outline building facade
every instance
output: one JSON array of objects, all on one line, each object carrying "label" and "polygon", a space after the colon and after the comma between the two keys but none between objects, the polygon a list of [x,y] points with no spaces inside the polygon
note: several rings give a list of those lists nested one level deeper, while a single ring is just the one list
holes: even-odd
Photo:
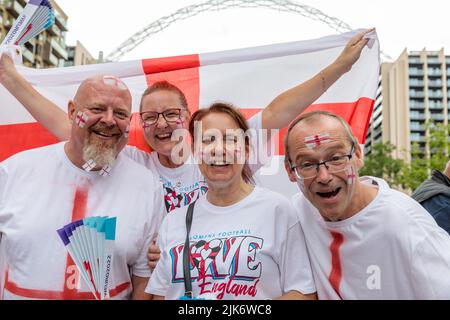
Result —
[{"label": "building facade", "polygon": [[[62,67],[68,59],[68,55],[65,40],[67,30],[67,21],[68,17],[55,1],[50,0],[55,12],[55,23],[48,29],[40,34],[35,38],[26,43],[23,47],[23,65],[30,67],[41,68]],[[22,0],[2,0],[0,3],[0,33],[2,40],[6,35],[16,19],[20,14],[28,1]]]},{"label": "building facade", "polygon": [[398,59],[392,63],[382,63],[380,82],[374,109],[365,145],[365,154],[369,155],[374,144],[381,142],[390,142],[397,147],[393,157],[411,161],[411,147],[413,143],[418,143],[421,150],[425,155],[430,152],[425,140],[428,133],[425,129],[424,124],[431,121],[438,123],[449,124],[450,102],[450,56],[446,56],[444,50],[436,51],[429,51],[425,50],[409,52],[405,49]]},{"label": "building facade", "polygon": [[83,46],[81,42],[77,41],[76,45],[74,46],[67,46],[68,55],[68,59],[65,63],[65,67],[74,66],[92,64],[93,64],[97,63],[97,59],[94,58],[87,49]]}]

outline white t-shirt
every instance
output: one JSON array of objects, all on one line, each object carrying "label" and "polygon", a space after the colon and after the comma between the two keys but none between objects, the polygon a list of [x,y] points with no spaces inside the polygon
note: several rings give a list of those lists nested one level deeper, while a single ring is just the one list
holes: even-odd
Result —
[{"label": "white t-shirt", "polygon": [[[151,170],[155,175],[159,175],[160,181],[163,185],[165,206],[168,213],[176,209],[187,205],[196,200],[201,196],[205,195],[208,190],[207,184],[192,156],[190,156],[184,164],[177,168],[168,168],[163,166],[159,161],[157,152],[147,153],[135,147],[126,146],[124,150],[125,154],[135,161]],[[254,134],[256,147],[253,148],[256,155],[256,163],[250,164],[250,168],[253,173],[263,166],[270,156],[271,146],[264,141],[271,141],[260,134]],[[248,120],[249,128],[255,130],[262,129],[262,112],[260,112]],[[256,153],[262,150],[266,151],[269,156],[265,159]]]},{"label": "white t-shirt", "polygon": [[4,299],[19,299],[23,298],[46,299],[76,299],[93,298],[83,280],[78,281],[78,270],[68,262],[68,253],[56,231],[74,220],[92,216],[117,216],[115,249],[110,280],[111,297],[116,299],[127,298],[132,291],[131,276],[150,277],[151,273],[147,265],[147,249],[154,238],[165,213],[161,199],[161,191],[159,183],[148,170],[120,153],[109,177],[102,177],[96,172],[86,172],[73,165],[66,156],[63,143],[19,153],[0,164],[0,252],[6,265],[4,270],[0,270],[4,283]]},{"label": "white t-shirt", "polygon": [[[305,245],[303,233],[294,209],[286,198],[274,192],[256,186],[251,194],[236,204],[226,207],[217,207],[208,202],[207,197],[202,197],[196,202],[190,235],[191,251],[191,271],[193,296],[214,299],[240,300],[274,298],[293,290],[308,294],[315,292],[311,269]],[[183,251],[186,235],[185,217],[188,207],[183,207],[166,216],[161,227],[158,239],[162,254],[145,292],[163,296],[170,301],[184,296]]]},{"label": "white t-shirt", "polygon": [[361,182],[374,187],[378,186],[378,193],[375,199],[365,208],[355,215],[345,220],[337,222],[325,222],[315,207],[300,193],[294,196],[293,204],[297,209],[304,232],[319,299],[450,299],[450,237],[418,203],[404,194],[389,188],[385,180],[369,177],[362,177]]}]

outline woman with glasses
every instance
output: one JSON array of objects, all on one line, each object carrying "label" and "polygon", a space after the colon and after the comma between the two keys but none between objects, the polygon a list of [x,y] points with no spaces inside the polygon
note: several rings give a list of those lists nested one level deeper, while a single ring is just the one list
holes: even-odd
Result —
[{"label": "woman with glasses", "polygon": [[[210,189],[207,194],[188,206],[174,210],[164,221],[160,229],[158,241],[162,254],[146,290],[157,298],[164,298],[170,300],[186,297],[197,299],[240,300],[269,299],[314,299],[316,291],[306,249],[303,233],[294,209],[283,196],[274,192],[254,185],[252,181],[252,174],[248,164],[250,145],[250,139],[243,134],[250,128],[242,115],[231,106],[223,103],[216,103],[206,109],[202,109],[193,114],[189,126],[189,131],[197,148],[194,153],[199,164],[199,169]],[[199,134],[193,134],[200,123]]]},{"label": "woman with glasses", "polygon": [[[140,114],[145,135],[145,140],[153,151],[150,154],[133,147],[124,148],[124,152],[132,158],[158,174],[163,185],[166,209],[168,213],[177,208],[187,205],[206,193],[208,188],[202,175],[196,166],[192,164],[192,158],[188,148],[183,148],[184,152],[175,148],[183,138],[175,139],[173,135],[176,129],[187,129],[190,117],[190,113],[185,95],[180,89],[166,81],[162,81],[150,86],[143,94],[140,106]],[[249,120],[250,128],[258,130],[263,129],[280,129],[285,127],[317,99],[358,60],[362,50],[369,41],[363,37],[375,29],[369,29],[351,38],[339,57],[331,64],[309,80],[279,95],[262,111]],[[4,54],[0,60],[0,81],[26,108],[41,124],[61,140],[66,140],[69,135],[71,125],[65,113],[50,101],[41,96],[15,69],[11,59]],[[263,165],[260,160],[252,168],[253,172]]]}]

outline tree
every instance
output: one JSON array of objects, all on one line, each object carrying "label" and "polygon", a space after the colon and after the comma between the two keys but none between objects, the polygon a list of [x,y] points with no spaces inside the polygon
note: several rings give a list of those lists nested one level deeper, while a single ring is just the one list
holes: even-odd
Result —
[{"label": "tree", "polygon": [[411,153],[411,162],[404,165],[398,177],[401,187],[408,190],[413,191],[424,181],[428,178],[429,174],[429,160],[425,156],[418,143],[416,142],[412,144]]},{"label": "tree", "polygon": [[405,166],[402,171],[401,180],[401,184],[405,187],[411,190],[415,190],[422,182],[428,178],[433,170],[443,170],[449,158],[449,137],[450,125],[445,125],[441,123],[435,124],[437,123],[430,122],[425,125],[425,128],[429,133],[425,140],[426,143],[429,147],[430,152],[428,157],[419,147],[418,144],[413,144],[411,152],[411,163]]},{"label": "tree", "polygon": [[401,159],[394,159],[392,156],[393,151],[396,149],[396,146],[388,142],[386,143],[379,143],[374,145],[371,154],[367,156],[364,160],[364,167],[360,171],[360,175],[366,175],[378,177],[385,179],[391,187],[402,187],[401,173],[405,166],[405,162]]}]

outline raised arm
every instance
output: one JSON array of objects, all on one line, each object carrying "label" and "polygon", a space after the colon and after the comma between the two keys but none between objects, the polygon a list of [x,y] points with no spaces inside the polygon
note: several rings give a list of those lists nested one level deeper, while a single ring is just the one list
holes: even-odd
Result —
[{"label": "raised arm", "polygon": [[284,128],[316,100],[333,84],[344,74],[350,70],[352,66],[359,58],[364,47],[369,41],[363,37],[368,33],[375,29],[370,29],[356,35],[350,39],[346,46],[338,58],[330,65],[321,71],[312,78],[284,92],[278,96],[263,110],[262,121],[264,129],[277,129]]},{"label": "raised arm", "polygon": [[6,54],[2,54],[0,58],[0,82],[27,110],[36,120],[60,140],[68,140],[70,134],[71,124],[67,115],[67,114],[52,102],[43,96],[29,84],[25,78],[17,71],[11,58]]}]

